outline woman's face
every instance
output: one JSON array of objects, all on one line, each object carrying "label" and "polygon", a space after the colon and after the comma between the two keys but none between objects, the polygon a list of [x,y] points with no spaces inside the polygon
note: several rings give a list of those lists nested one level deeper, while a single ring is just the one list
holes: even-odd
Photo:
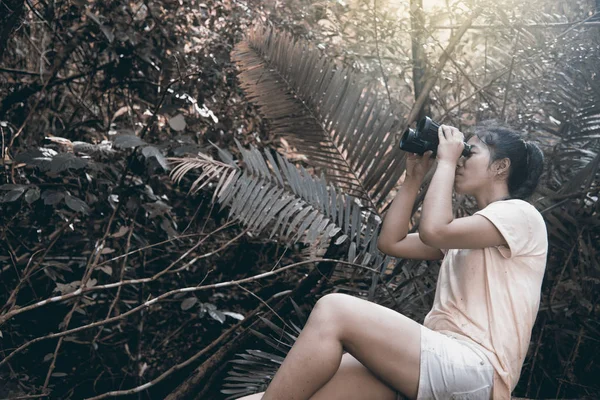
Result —
[{"label": "woman's face", "polygon": [[477,136],[473,136],[466,142],[472,145],[472,153],[467,157],[462,157],[458,160],[455,177],[454,187],[456,192],[460,194],[473,195],[487,187],[494,178],[492,171],[489,167],[490,153],[488,148]]}]

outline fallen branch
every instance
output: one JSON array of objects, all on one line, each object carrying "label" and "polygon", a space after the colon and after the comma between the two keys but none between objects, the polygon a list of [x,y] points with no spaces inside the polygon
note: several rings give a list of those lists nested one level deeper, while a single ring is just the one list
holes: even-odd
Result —
[{"label": "fallen branch", "polygon": [[[98,400],[110,397],[128,395],[141,392],[153,386],[173,373],[186,367],[199,358],[213,350],[216,347],[229,339],[231,335],[254,317],[265,305],[261,303],[249,314],[248,314],[244,320],[240,321],[221,334],[221,335],[207,346],[182,363],[176,364],[160,375],[156,378],[134,388],[123,390],[109,392],[93,397],[86,399],[89,400]],[[270,300],[277,297],[274,295]]]},{"label": "fallen branch", "polygon": [[[142,284],[154,281],[166,273],[199,246],[213,234],[224,228],[220,227],[206,236],[166,268],[151,277],[117,282],[98,286],[80,288],[73,292],[63,295],[57,296],[37,302],[25,307],[11,309],[0,317],[0,326],[4,324],[9,319],[17,315],[49,304],[63,301],[80,296],[86,293],[98,290],[102,290],[116,288],[126,285],[131,285]],[[134,251],[126,254],[132,254]],[[7,304],[10,304],[10,298]],[[120,257],[116,257],[115,259],[122,258]],[[103,263],[97,265],[103,265]]]},{"label": "fallen branch", "polygon": [[[25,343],[9,354],[0,362],[0,368],[4,365],[17,354],[34,344],[42,341],[65,336],[82,331],[117,321],[136,313],[157,303],[162,300],[178,293],[184,293],[202,291],[212,289],[218,289],[250,282],[273,276],[285,271],[299,266],[317,262],[325,262],[337,263],[359,267],[375,272],[376,270],[354,263],[333,259],[313,259],[299,262],[274,270],[239,280],[223,282],[208,285],[182,288],[173,290],[162,294],[155,298],[147,301],[140,305],[118,316],[99,321],[86,325],[61,332],[51,334],[37,338]],[[90,290],[82,290],[81,288],[76,291],[78,296]],[[99,287],[89,288],[92,289]]]},{"label": "fallen branch", "polygon": [[[186,398],[193,393],[196,395],[199,387],[203,387],[202,391],[194,398],[207,398],[210,389],[209,384],[217,380],[217,376],[223,369],[224,362],[232,357],[249,339],[248,330],[245,330],[235,337],[203,363],[183,382],[171,393],[164,400],[181,400]],[[271,308],[269,306],[270,311],[277,315],[280,313],[285,314],[291,303],[285,300],[289,297],[298,300],[307,295],[315,296],[324,290],[325,285],[318,285],[319,281],[324,282],[334,269],[335,265],[329,265],[322,269],[318,266],[311,271],[307,277],[301,280],[291,293]],[[332,258],[345,253],[348,249],[330,245],[324,257]],[[261,321],[255,330],[260,330],[264,328],[265,324]]]}]

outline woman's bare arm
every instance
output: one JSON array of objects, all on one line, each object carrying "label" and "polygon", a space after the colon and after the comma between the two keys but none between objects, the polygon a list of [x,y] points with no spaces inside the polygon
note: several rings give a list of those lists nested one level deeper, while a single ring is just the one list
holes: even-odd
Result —
[{"label": "woman's bare arm", "polygon": [[444,256],[440,249],[424,244],[417,233],[408,234],[410,216],[420,185],[421,180],[407,176],[386,214],[383,222],[382,227],[378,241],[378,246],[379,250],[386,254],[397,257],[404,258],[431,260],[440,259]]}]

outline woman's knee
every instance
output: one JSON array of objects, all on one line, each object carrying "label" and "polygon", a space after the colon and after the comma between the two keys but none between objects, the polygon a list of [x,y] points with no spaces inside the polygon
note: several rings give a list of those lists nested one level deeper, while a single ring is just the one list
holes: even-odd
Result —
[{"label": "woman's knee", "polygon": [[357,299],[349,295],[337,293],[331,293],[320,298],[311,312],[309,322],[313,322],[323,328],[326,327],[335,329],[341,327],[352,308],[352,302],[357,300]]}]

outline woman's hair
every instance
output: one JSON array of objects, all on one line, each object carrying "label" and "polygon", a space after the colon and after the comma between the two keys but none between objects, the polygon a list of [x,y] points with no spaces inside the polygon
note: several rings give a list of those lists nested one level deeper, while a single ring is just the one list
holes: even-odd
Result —
[{"label": "woman's hair", "polygon": [[480,122],[476,127],[474,134],[489,148],[490,154],[490,164],[499,159],[507,158],[511,161],[507,181],[510,198],[517,199],[526,199],[533,194],[538,184],[541,175],[543,171],[544,157],[542,152],[538,146],[532,142],[523,140],[519,133],[501,124],[494,120]]}]

